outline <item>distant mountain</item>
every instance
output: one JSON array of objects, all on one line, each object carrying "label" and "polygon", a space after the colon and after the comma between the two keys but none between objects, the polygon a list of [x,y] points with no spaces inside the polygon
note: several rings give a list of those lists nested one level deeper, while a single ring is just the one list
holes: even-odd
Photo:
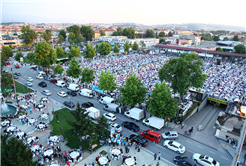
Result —
[{"label": "distant mountain", "polygon": [[18,24],[24,24],[24,22],[4,22],[2,23],[1,24],[1,25],[5,25]]}]

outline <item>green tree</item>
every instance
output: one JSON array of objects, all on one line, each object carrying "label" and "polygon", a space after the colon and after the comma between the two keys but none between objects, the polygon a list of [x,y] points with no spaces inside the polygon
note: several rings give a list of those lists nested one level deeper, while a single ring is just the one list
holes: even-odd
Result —
[{"label": "green tree", "polygon": [[28,26],[23,26],[21,30],[22,34],[21,35],[24,40],[24,42],[27,46],[31,47],[33,44],[35,39],[37,39],[37,35],[35,31],[29,28],[31,27],[27,25]]},{"label": "green tree", "polygon": [[9,48],[13,49],[13,47],[10,43],[9,46]]},{"label": "green tree", "polygon": [[112,73],[111,75],[108,69],[107,73],[106,71],[105,73],[102,69],[101,72],[101,73],[99,77],[99,81],[98,88],[102,90],[111,91],[111,92],[116,89],[116,85],[117,85],[114,80],[115,79]]},{"label": "green tree", "polygon": [[173,35],[174,34],[170,31],[169,30],[168,37],[172,37]]},{"label": "green tree", "polygon": [[8,72],[5,72],[1,74],[1,88],[4,98],[5,96],[7,100],[7,96],[9,95],[10,91],[6,92],[8,91],[6,90],[13,89],[13,79],[12,74]]},{"label": "green tree", "polygon": [[228,41],[231,40],[227,37],[226,37],[222,40],[224,41]]},{"label": "green tree", "polygon": [[218,47],[217,46],[216,51],[224,52],[222,48]]},{"label": "green tree", "polygon": [[58,59],[63,58],[65,57],[65,53],[63,49],[61,48],[63,47],[58,46],[56,49],[56,54],[57,58],[60,58]]},{"label": "green tree", "polygon": [[70,39],[69,40],[70,45],[72,45],[73,41],[74,40]]},{"label": "green tree", "polygon": [[182,53],[184,54],[180,54],[178,58],[173,58],[168,61],[168,63],[164,64],[162,68],[159,71],[159,79],[162,81],[172,82],[171,86],[175,94],[178,93],[182,97],[180,98],[179,99],[179,104],[181,103],[181,99],[186,94],[190,87],[200,88],[203,84],[206,79],[206,75],[202,73],[201,67],[203,64],[203,60],[199,58],[198,59],[198,54],[194,53],[188,54],[190,53]]},{"label": "green tree", "polygon": [[94,74],[94,70],[92,69],[90,69],[86,67],[86,69],[85,67],[81,74],[82,78],[81,79],[81,83],[86,83],[86,88],[88,83],[89,85],[95,78]]},{"label": "green tree", "polygon": [[155,34],[153,30],[151,29],[147,29],[146,32],[146,37],[149,38],[154,38],[155,36]]},{"label": "green tree", "polygon": [[22,57],[23,59],[23,55],[21,51],[18,51],[15,56],[15,60],[20,62],[20,58]]},{"label": "green tree", "polygon": [[33,163],[32,158],[33,160],[33,155],[30,149],[28,151],[28,146],[23,143],[23,140],[17,140],[17,138],[15,137],[11,137],[6,140],[6,143],[2,144],[1,151],[1,164],[4,166],[18,166],[16,165],[23,166],[31,166]]},{"label": "green tree", "polygon": [[219,41],[220,39],[218,35],[217,36],[213,36],[213,40],[215,41]]},{"label": "green tree", "polygon": [[94,45],[91,45],[87,44],[86,46],[86,50],[84,51],[86,56],[84,57],[86,58],[90,58],[91,60],[94,56],[95,58],[95,52],[96,52],[94,47],[92,46]]},{"label": "green tree", "polygon": [[70,32],[68,37],[70,41],[70,38],[73,42],[75,38],[76,37],[74,33]]},{"label": "green tree", "polygon": [[110,35],[113,36],[119,36],[118,32],[116,31],[115,31]]},{"label": "green tree", "polygon": [[114,53],[119,53],[120,50],[116,44],[114,47],[114,51],[113,49]]},{"label": "green tree", "polygon": [[81,71],[79,62],[73,57],[70,63],[69,68],[67,71],[67,75],[72,77],[75,78],[79,78],[79,76],[80,76],[82,71]]},{"label": "green tree", "polygon": [[105,42],[102,42],[99,46],[99,50],[97,51],[101,54],[99,55],[108,55],[110,53],[111,49],[111,45]]},{"label": "green tree", "polygon": [[100,32],[100,36],[106,36],[105,32],[106,31],[102,29],[98,32]]},{"label": "green tree", "polygon": [[97,43],[95,47],[96,49],[97,54],[99,51],[99,45]]},{"label": "green tree", "polygon": [[64,37],[61,35],[58,36],[58,41],[56,41],[60,44],[64,41]]},{"label": "green tree", "polygon": [[159,33],[159,37],[165,37],[165,31],[164,33],[163,31]]},{"label": "green tree", "polygon": [[95,33],[94,30],[90,27],[92,26],[88,26],[82,25],[81,29],[80,30],[82,35],[86,40],[87,41],[93,41],[91,40],[95,37]]},{"label": "green tree", "polygon": [[13,51],[11,50],[12,49],[7,46],[3,46],[2,51],[2,53],[5,57],[10,58],[8,57],[13,57]]},{"label": "green tree", "polygon": [[234,47],[235,53],[244,54],[246,54],[246,49],[245,45],[241,44],[240,44],[238,45],[237,45]]},{"label": "green tree", "polygon": [[238,35],[236,35],[230,40],[235,41],[239,41],[239,39]]},{"label": "green tree", "polygon": [[212,37],[210,33],[202,33],[201,36],[201,40],[205,40],[210,41],[212,40]]},{"label": "green tree", "polygon": [[51,38],[52,34],[51,35],[51,30],[46,30],[46,31],[42,33],[42,36],[47,43]]},{"label": "green tree", "polygon": [[145,47],[146,46],[143,40],[141,40],[140,43],[141,47]]},{"label": "green tree", "polygon": [[160,117],[163,118],[167,118],[165,117],[171,118],[175,117],[176,113],[177,108],[178,110],[178,105],[176,104],[177,100],[172,98],[171,95],[170,89],[166,83],[165,81],[159,84],[157,83],[156,82],[154,90],[152,92],[151,97],[148,98],[147,105],[148,111],[154,116]]},{"label": "green tree", "polygon": [[104,131],[106,128],[107,130],[110,125],[107,120],[104,116],[102,116],[96,121],[98,122],[97,127],[97,129],[102,133],[100,134],[104,135]]},{"label": "green tree", "polygon": [[122,30],[122,27],[118,27],[117,29],[117,33],[120,37],[121,36],[123,28]]},{"label": "green tree", "polygon": [[135,41],[132,48],[134,50],[138,50],[139,48],[137,43],[135,42],[137,41]]},{"label": "green tree", "polygon": [[[71,26],[66,28],[69,33],[73,33],[75,35],[74,38],[74,39],[81,34],[80,29],[81,28],[77,25],[73,25]],[[72,38],[72,40],[73,40],[73,39]]]},{"label": "green tree", "polygon": [[126,27],[128,28],[123,29],[122,34],[124,36],[126,36],[130,39],[134,39],[136,34],[135,35],[135,31],[134,28],[130,27]]},{"label": "green tree", "polygon": [[84,39],[80,33],[76,38],[76,43],[78,44],[84,41]]},{"label": "green tree", "polygon": [[144,97],[145,97],[147,92],[146,87],[143,86],[143,84],[140,79],[137,78],[135,74],[134,75],[130,75],[126,80],[126,84],[122,87],[119,88],[121,95],[120,99],[120,103],[129,104],[127,105],[136,106],[134,105],[139,104],[141,105],[143,101]]},{"label": "green tree", "polygon": [[62,75],[62,74],[64,70],[62,66],[61,65],[57,65],[53,70],[54,74],[57,74]]},{"label": "green tree", "polygon": [[165,39],[161,39],[160,38],[159,43],[165,42]]},{"label": "green tree", "polygon": [[61,29],[58,36],[61,35],[63,36],[63,42],[66,38],[66,34],[65,30],[62,29],[62,31]]},{"label": "green tree", "polygon": [[69,53],[69,57],[70,59],[74,57],[80,57],[80,51],[79,47],[72,46],[70,52]]},{"label": "green tree", "polygon": [[31,52],[29,52],[26,57],[25,60],[29,63],[33,63],[35,60],[35,54]]},{"label": "green tree", "polygon": [[49,66],[53,64],[56,62],[56,55],[55,51],[52,46],[45,41],[42,41],[36,44],[34,53],[35,55],[35,61],[34,59],[35,64],[36,64],[45,68],[51,67]]},{"label": "green tree", "polygon": [[127,40],[124,45],[124,52],[127,52],[128,54],[130,47],[131,49],[131,46]]}]

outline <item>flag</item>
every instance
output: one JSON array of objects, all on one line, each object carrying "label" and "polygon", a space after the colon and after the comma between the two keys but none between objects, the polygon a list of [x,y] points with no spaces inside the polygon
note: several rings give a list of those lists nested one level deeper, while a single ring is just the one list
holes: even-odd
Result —
[{"label": "flag", "polygon": [[207,46],[207,50],[209,47],[210,46]]}]

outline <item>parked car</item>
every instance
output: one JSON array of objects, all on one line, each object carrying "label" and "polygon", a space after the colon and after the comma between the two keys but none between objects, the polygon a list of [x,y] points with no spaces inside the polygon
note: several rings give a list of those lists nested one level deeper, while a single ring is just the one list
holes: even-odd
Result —
[{"label": "parked car", "polygon": [[186,166],[196,166],[196,162],[195,161],[191,159],[186,156],[176,156],[173,160],[175,161],[173,162],[177,165]]},{"label": "parked car", "polygon": [[57,94],[62,97],[66,97],[68,95],[63,91],[59,91]]},{"label": "parked car", "polygon": [[140,127],[136,125],[136,124],[132,122],[124,121],[122,124],[122,126],[136,132],[140,129]]},{"label": "parked car", "polygon": [[148,140],[146,140],[143,136],[132,134],[131,136],[130,134],[130,139],[132,139],[134,143],[135,141],[137,144],[141,144],[141,146],[147,146],[148,144]]},{"label": "parked car", "polygon": [[38,85],[42,87],[47,87],[47,86],[46,82],[43,81],[38,84]]},{"label": "parked car", "polygon": [[82,108],[87,109],[85,108],[94,107],[94,104],[90,102],[86,102],[88,103],[82,103]]},{"label": "parked car", "polygon": [[43,76],[41,75],[36,76],[37,79],[43,79]]},{"label": "parked car", "polygon": [[104,113],[103,116],[107,119],[111,120],[112,121],[116,120],[116,116],[114,114],[110,113]]},{"label": "parked car", "polygon": [[57,83],[57,79],[51,79],[49,80],[51,83],[55,83],[53,84]]},{"label": "parked car", "polygon": [[167,140],[165,142],[164,140],[163,146],[176,152],[176,153],[183,154],[185,151],[185,147],[179,143],[175,141]]},{"label": "parked car", "polygon": [[19,72],[15,72],[14,75],[21,76],[21,73]]},{"label": "parked car", "polygon": [[110,124],[111,129],[112,127],[113,129],[114,127],[116,132],[121,132],[123,130],[121,126],[118,124],[113,122],[113,123]]},{"label": "parked car", "polygon": [[30,82],[25,82],[24,85],[31,87],[33,84]]},{"label": "parked car", "polygon": [[18,76],[17,75],[13,75],[14,79],[18,79]]},{"label": "parked car", "polygon": [[66,101],[62,103],[64,104],[64,105],[70,108],[74,107],[76,105],[71,101]]},{"label": "parked car", "polygon": [[48,96],[52,94],[51,93],[49,90],[43,90],[42,93],[43,94]]},{"label": "parked car", "polygon": [[220,166],[219,162],[216,161],[212,158],[206,155],[202,155],[197,153],[194,153],[192,159],[196,162],[204,166]]},{"label": "parked car", "polygon": [[68,95],[77,96],[77,93],[74,91],[68,91],[67,93]]},{"label": "parked car", "polygon": [[33,81],[32,77],[28,77],[26,78],[29,82]]},{"label": "parked car", "polygon": [[161,138],[161,134],[152,130],[145,130],[143,131],[142,131],[140,135],[153,142],[156,143],[160,142]]},{"label": "parked car", "polygon": [[178,139],[179,135],[178,135],[177,131],[169,131],[167,132],[162,134],[163,139]]}]

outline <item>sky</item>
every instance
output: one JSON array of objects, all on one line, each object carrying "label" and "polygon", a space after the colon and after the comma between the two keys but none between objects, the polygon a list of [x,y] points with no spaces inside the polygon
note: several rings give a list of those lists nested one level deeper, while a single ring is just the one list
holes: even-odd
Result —
[{"label": "sky", "polygon": [[246,27],[246,15],[243,9],[240,9],[240,4],[245,5],[245,0],[168,0],[65,0],[1,0],[1,22],[21,22],[44,23],[79,23],[83,24],[92,23],[122,23],[129,22],[147,25],[168,24],[197,23],[230,25],[237,26]]}]

